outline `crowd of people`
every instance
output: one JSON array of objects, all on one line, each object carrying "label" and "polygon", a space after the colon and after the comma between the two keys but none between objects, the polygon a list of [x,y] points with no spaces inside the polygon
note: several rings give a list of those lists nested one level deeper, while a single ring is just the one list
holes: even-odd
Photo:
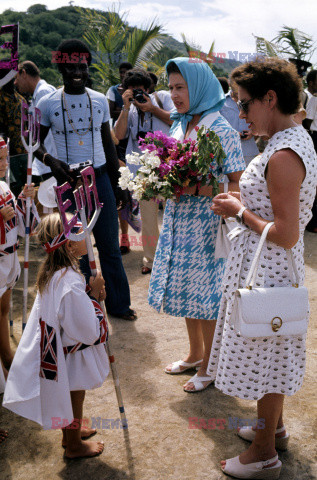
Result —
[{"label": "crowd of people", "polygon": [[[240,456],[221,461],[222,471],[236,478],[279,478],[282,464],[276,450],[286,449],[290,437],[283,420],[284,395],[294,395],[302,385],[305,367],[305,334],[246,337],[239,332],[234,324],[236,290],[244,287],[262,232],[269,229],[261,254],[255,287],[283,287],[291,284],[288,256],[290,250],[300,286],[304,281],[304,230],[316,231],[317,160],[316,155],[317,71],[310,71],[307,77],[308,92],[303,96],[302,81],[293,64],[279,58],[252,61],[235,68],[230,77],[230,93],[227,80],[219,81],[206,63],[184,57],[168,60],[166,67],[169,91],[155,91],[157,77],[124,61],[119,67],[121,83],[110,88],[107,95],[87,87],[91,54],[87,46],[79,40],[66,40],[57,47],[62,59],[75,53],[81,61],[57,64],[63,79],[63,86],[57,90],[40,78],[40,72],[31,61],[20,63],[14,82],[1,93],[1,103],[10,94],[16,104],[21,101],[13,89],[13,83],[21,94],[32,95],[31,108],[37,107],[41,112],[40,146],[36,152],[33,167],[35,185],[54,175],[58,185],[68,182],[75,189],[78,176],[71,166],[91,159],[95,174],[98,195],[103,207],[93,230],[101,268],[96,277],[91,276],[85,243],[69,240],[63,233],[63,225],[57,213],[39,217],[33,203],[38,239],[47,253],[38,273],[37,284],[38,293],[15,357],[9,348],[8,309],[11,291],[18,277],[17,244],[18,226],[23,225],[25,197],[35,195],[34,185],[24,186],[18,202],[5,181],[0,183],[1,275],[0,352],[6,383],[3,405],[14,412],[37,422],[47,429],[52,428],[51,417],[67,419],[71,429],[63,425],[63,445],[69,458],[99,455],[103,450],[103,442],[85,441],[96,431],[81,426],[85,390],[100,387],[109,373],[109,365],[104,345],[107,338],[107,325],[100,304],[104,299],[108,314],[129,321],[137,319],[137,313],[131,306],[129,286],[121,255],[130,251],[127,220],[117,212],[117,206],[131,204],[131,198],[118,187],[119,166],[127,164],[135,176],[138,168],[125,160],[127,154],[139,151],[138,140],[148,132],[161,131],[178,140],[197,139],[197,127],[205,126],[217,134],[226,155],[223,166],[224,180],[219,186],[221,192],[215,196],[211,185],[186,187],[179,199],[165,202],[161,233],[158,227],[159,201],[140,200],[142,226],[143,256],[142,274],[151,274],[148,296],[149,304],[158,311],[185,318],[189,341],[189,355],[166,366],[165,371],[169,376],[196,369],[196,373],[183,387],[186,393],[198,393],[213,384],[225,394],[247,400],[256,400],[259,423],[253,427],[242,427],[237,434],[252,443]],[[227,259],[216,257],[215,251],[219,217],[236,219],[237,224]],[[11,136],[12,118],[1,109],[0,129],[5,138]],[[0,139],[0,177],[4,177],[7,164],[7,143]],[[17,134],[16,143],[10,155],[23,155]],[[265,139],[266,147],[260,155],[256,140]],[[73,195],[69,195],[71,210],[75,210]],[[7,432],[0,430],[0,442],[6,438]],[[80,233],[80,222],[72,228]],[[120,246],[118,223],[122,230]]]}]

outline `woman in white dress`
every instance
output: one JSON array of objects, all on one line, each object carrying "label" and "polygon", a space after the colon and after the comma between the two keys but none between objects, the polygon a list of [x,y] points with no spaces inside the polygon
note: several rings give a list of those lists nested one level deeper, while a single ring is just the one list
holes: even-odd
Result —
[{"label": "woman in white dress", "polygon": [[242,65],[233,71],[232,78],[238,86],[240,117],[245,118],[253,134],[270,138],[263,154],[253,159],[240,179],[240,193],[221,194],[214,198],[212,210],[217,214],[229,217],[239,214],[243,222],[248,228],[234,238],[223,281],[223,294],[207,372],[215,379],[215,385],[226,394],[244,399],[257,400],[258,419],[262,419],[257,428],[244,427],[238,431],[241,437],[252,442],[251,446],[239,456],[222,462],[223,471],[237,478],[279,478],[281,467],[275,448],[286,449],[289,436],[285,429],[282,416],[284,395],[293,395],[302,385],[305,366],[305,335],[250,338],[241,337],[229,323],[236,289],[246,285],[246,278],[261,234],[267,223],[274,222],[268,233],[267,241],[262,250],[259,265],[257,287],[290,286],[286,249],[292,249],[302,285],[304,280],[303,238],[305,227],[309,220],[317,182],[316,157],[311,139],[303,128],[295,123],[292,116],[298,109],[300,101],[301,82],[293,65],[281,59],[267,59]]}]

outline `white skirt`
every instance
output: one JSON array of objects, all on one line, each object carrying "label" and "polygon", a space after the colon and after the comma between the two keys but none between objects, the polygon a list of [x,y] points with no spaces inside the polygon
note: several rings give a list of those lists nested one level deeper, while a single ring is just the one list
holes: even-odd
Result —
[{"label": "white skirt", "polygon": [[16,251],[12,253],[1,257],[0,258],[0,297],[9,289],[15,285],[19,278],[21,271],[20,265],[17,253]]}]

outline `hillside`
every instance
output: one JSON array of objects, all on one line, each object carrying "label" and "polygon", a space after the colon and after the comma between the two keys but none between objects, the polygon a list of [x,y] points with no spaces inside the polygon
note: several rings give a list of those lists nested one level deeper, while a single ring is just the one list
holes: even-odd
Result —
[{"label": "hillside", "polygon": [[[46,6],[41,4],[35,4],[28,8],[26,12],[17,12],[10,8],[4,11],[0,16],[0,25],[4,25],[13,24],[19,22],[20,26],[19,60],[22,61],[27,59],[35,62],[40,69],[42,77],[51,84],[58,86],[61,82],[61,78],[55,66],[51,64],[52,53],[61,41],[68,38],[75,38],[82,39],[85,29],[85,25],[81,17],[80,8],[71,6],[67,6],[52,10],[48,10]],[[186,55],[186,50],[183,44],[179,42],[171,36],[167,36],[163,41],[163,46],[160,52],[154,59],[159,65],[163,65],[169,58]],[[223,64],[216,64],[212,67],[216,75],[227,75],[237,64],[237,62],[226,60]],[[107,12],[97,12],[105,16]],[[92,79],[94,79],[94,72],[92,72]],[[2,43],[5,39],[1,38]]]}]

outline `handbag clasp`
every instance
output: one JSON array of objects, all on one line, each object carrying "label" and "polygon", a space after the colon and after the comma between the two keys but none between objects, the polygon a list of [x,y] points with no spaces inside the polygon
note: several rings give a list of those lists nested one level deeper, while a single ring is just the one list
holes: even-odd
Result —
[{"label": "handbag clasp", "polygon": [[274,317],[271,321],[272,330],[275,332],[277,332],[280,328],[281,327],[283,322],[281,318],[279,317]]}]

